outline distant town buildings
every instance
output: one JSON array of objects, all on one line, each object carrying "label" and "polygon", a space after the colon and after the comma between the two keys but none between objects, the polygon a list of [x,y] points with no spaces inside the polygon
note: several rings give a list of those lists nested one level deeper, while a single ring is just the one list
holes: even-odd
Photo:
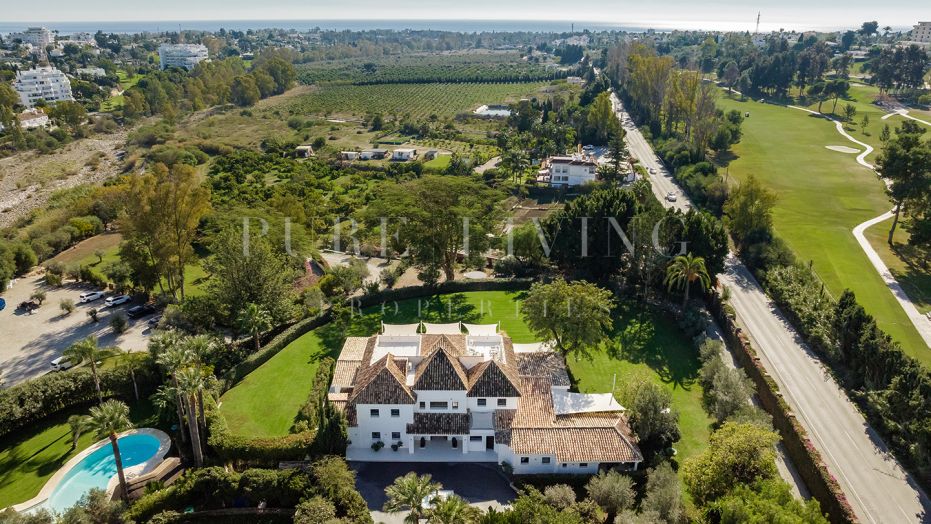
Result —
[{"label": "distant town buildings", "polygon": [[163,70],[169,67],[179,67],[187,69],[193,69],[200,62],[208,58],[208,50],[204,45],[196,44],[162,44],[158,49],[160,61],[160,66]]},{"label": "distant town buildings", "polygon": [[84,75],[96,78],[106,76],[106,72],[103,68],[97,67],[87,67],[83,68],[78,68],[76,71],[78,75]]},{"label": "distant town buildings", "polygon": [[44,27],[31,27],[20,33],[14,33],[10,35],[12,39],[18,39],[25,43],[33,45],[33,46],[43,50],[49,45],[55,42],[55,37],[52,31]]},{"label": "distant town buildings", "polygon": [[911,41],[923,43],[931,43],[931,22],[918,22],[918,24],[914,26],[911,36]]},{"label": "distant town buildings", "polygon": [[56,68],[48,66],[42,66],[29,70],[17,72],[14,88],[20,96],[21,104],[28,108],[34,107],[37,101],[42,100],[51,103],[62,101],[73,101],[70,81],[65,74]]},{"label": "distant town buildings", "polygon": [[69,40],[73,43],[80,45],[85,45],[96,46],[96,41],[93,34],[88,32],[78,32],[70,35]]}]

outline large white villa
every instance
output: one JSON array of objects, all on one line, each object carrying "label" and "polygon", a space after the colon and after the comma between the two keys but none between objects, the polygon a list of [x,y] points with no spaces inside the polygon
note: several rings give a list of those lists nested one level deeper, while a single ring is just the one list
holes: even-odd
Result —
[{"label": "large white villa", "polygon": [[623,409],[610,394],[584,394],[569,392],[570,382],[562,357],[547,349],[515,347],[510,338],[498,332],[498,325],[428,324],[384,325],[381,335],[347,338],[335,367],[328,400],[347,414],[349,441],[346,459],[359,461],[490,462],[510,464],[515,473],[595,473],[602,466],[636,469],[643,459]]}]

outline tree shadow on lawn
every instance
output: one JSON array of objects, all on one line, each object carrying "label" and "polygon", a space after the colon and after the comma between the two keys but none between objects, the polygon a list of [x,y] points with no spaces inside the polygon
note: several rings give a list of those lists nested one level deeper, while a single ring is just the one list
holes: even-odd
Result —
[{"label": "tree shadow on lawn", "polygon": [[354,310],[348,313],[348,318],[335,320],[315,330],[325,351],[323,355],[337,356],[347,337],[368,337],[380,332],[382,322],[389,324],[407,324],[421,321],[438,323],[462,321],[467,322],[477,322],[482,316],[474,304],[469,304],[465,295],[461,293],[447,295],[438,295],[395,302],[387,302],[379,306],[374,306],[360,311]]},{"label": "tree shadow on lawn", "polygon": [[619,306],[606,352],[610,358],[646,365],[657,374],[663,382],[686,390],[690,389],[698,377],[700,366],[697,352],[675,323],[661,312],[648,308],[641,304],[626,303]]}]

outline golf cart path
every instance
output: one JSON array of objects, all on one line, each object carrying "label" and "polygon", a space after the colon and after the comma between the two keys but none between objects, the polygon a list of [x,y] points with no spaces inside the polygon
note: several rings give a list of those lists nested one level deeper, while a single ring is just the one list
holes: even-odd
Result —
[{"label": "golf cart path", "polygon": [[[853,229],[853,234],[870,261],[902,308],[928,347],[931,347],[931,319],[921,314],[876,251],[865,237],[865,230],[874,225],[888,220],[893,217],[894,213],[890,211],[860,224]],[[854,138],[844,128],[842,122],[821,113],[798,106],[790,105],[788,107],[821,116],[834,123],[837,130],[841,135],[850,141],[864,148],[856,159],[859,164],[875,172],[876,168],[864,159],[874,151],[873,147]],[[907,115],[901,112],[889,114],[892,115],[897,114],[930,125],[926,122]],[[889,183],[884,180],[888,188]]]}]

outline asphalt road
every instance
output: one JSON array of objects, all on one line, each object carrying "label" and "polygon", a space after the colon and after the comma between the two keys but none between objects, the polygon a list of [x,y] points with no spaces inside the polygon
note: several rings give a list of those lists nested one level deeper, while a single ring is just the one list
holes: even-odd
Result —
[{"label": "asphalt road", "polygon": [[[720,281],[731,289],[731,303],[765,366],[777,383],[783,396],[809,434],[813,443],[822,455],[830,471],[837,479],[859,519],[865,523],[931,522],[931,501],[896,461],[879,437],[771,301],[743,264],[731,255]],[[646,166],[656,171],[650,177],[655,193],[668,206],[672,205],[685,210],[690,202],[673,181],[639,131],[633,125],[625,125],[630,152]],[[612,94],[612,100],[621,119],[625,117],[620,102]],[[664,199],[668,192],[676,194],[676,203]]]}]

